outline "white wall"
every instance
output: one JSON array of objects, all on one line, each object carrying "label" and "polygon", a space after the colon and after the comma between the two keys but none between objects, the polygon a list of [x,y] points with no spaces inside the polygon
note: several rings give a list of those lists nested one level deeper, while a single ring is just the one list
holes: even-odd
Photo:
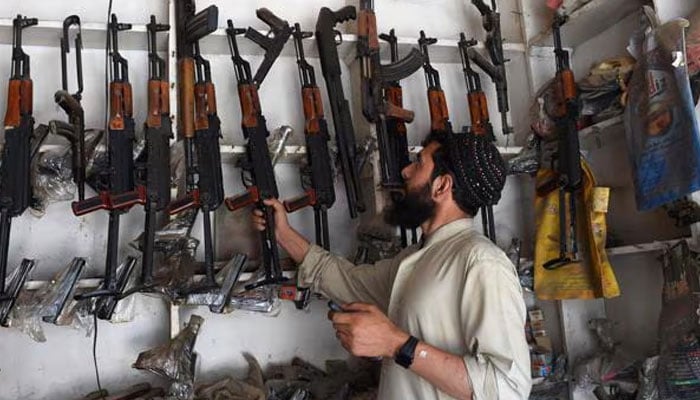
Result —
[{"label": "white wall", "polygon": [[[285,361],[296,355],[320,365],[326,358],[342,358],[346,354],[337,344],[325,316],[325,303],[313,302],[310,312],[299,312],[287,303],[275,318],[238,312],[222,316],[210,314],[206,308],[183,309],[179,319],[184,323],[192,311],[206,318],[196,349],[201,355],[200,380],[215,377],[246,365],[239,353],[249,350],[264,364],[273,361]],[[95,389],[89,339],[70,329],[45,326],[48,343],[37,344],[13,329],[0,330],[0,400],[19,399],[71,399]],[[103,267],[106,236],[106,214],[100,213],[74,219],[67,202],[50,205],[46,216],[39,220],[27,214],[14,220],[9,264],[14,267],[23,256],[40,260],[33,278],[46,279],[76,255],[88,257],[90,265],[88,276],[100,276]],[[130,366],[140,351],[160,343],[168,337],[168,309],[161,301],[139,296],[140,305],[135,322],[117,326],[100,321],[99,356],[103,385],[113,389],[144,380],[153,381],[153,376],[132,370]],[[469,2],[454,0],[376,2],[380,32],[394,26],[401,37],[418,37],[418,29],[425,29],[428,36],[455,39],[462,30],[479,38],[483,37],[478,12]],[[303,143],[303,127],[296,67],[293,57],[282,57],[275,64],[260,90],[262,106],[270,130],[286,123],[297,130],[291,143]],[[219,25],[223,27],[227,18],[232,17],[237,26],[266,27],[253,16],[255,7],[266,6],[291,23],[299,20],[305,29],[312,30],[319,8],[324,5],[336,9],[348,3],[344,1],[198,1],[198,9],[215,2],[220,8]],[[509,179],[503,199],[496,209],[499,245],[508,246],[511,237],[518,236],[531,243],[532,194],[522,189],[531,185],[528,178]],[[60,83],[58,48],[29,46],[24,50],[31,55],[35,92],[35,116],[38,122],[66,118],[51,100]],[[106,1],[48,2],[33,0],[6,0],[0,3],[0,18],[11,18],[19,12],[44,19],[61,20],[70,13],[79,13],[85,22],[102,22],[106,13]],[[211,60],[224,136],[222,143],[243,144],[239,131],[240,117],[230,56],[224,54],[206,55]],[[84,52],[85,86],[84,102],[88,128],[103,125],[103,52],[87,48]],[[222,261],[236,251],[251,251],[246,211],[232,214],[222,209],[216,214],[217,254]],[[528,129],[527,112],[530,97],[524,56],[515,52],[508,67],[512,116],[518,135],[517,141],[521,142]],[[460,65],[438,63],[455,130],[468,123],[465,88]],[[416,111],[416,121],[409,126],[410,142],[418,145],[429,126],[423,77],[420,71],[404,81],[404,105]],[[330,212],[332,248],[340,254],[351,254],[354,244],[351,235],[357,223],[348,219],[344,188],[336,186],[337,202]],[[163,0],[114,1],[114,11],[122,22],[145,23],[152,12],[162,19],[167,15],[167,2]],[[137,125],[143,123],[145,106],[146,54],[142,51],[125,51],[124,56],[129,59]],[[503,0],[502,6],[504,36],[508,42],[521,42],[518,8],[516,0]],[[276,173],[282,197],[291,197],[300,191],[296,164],[277,165]],[[122,222],[122,252],[126,254],[126,243],[142,230],[143,212],[135,207]],[[223,167],[226,194],[233,194],[242,189],[236,168],[228,164]],[[291,222],[307,236],[313,233],[312,213],[306,210],[292,216]],[[482,76],[496,130],[500,132],[495,93],[488,77]],[[0,48],[0,77],[9,76],[10,45],[2,44]],[[350,86],[350,68],[344,68],[346,96],[356,93]],[[318,60],[313,58],[324,99],[327,103]],[[255,69],[260,57],[248,57]],[[364,125],[355,121],[359,137]],[[0,110],[5,108],[5,98],[0,95]],[[326,103],[327,117],[331,118],[329,108]]]}]

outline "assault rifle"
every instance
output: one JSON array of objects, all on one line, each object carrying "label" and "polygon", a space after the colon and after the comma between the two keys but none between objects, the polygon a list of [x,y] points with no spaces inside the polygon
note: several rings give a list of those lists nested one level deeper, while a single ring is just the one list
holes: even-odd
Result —
[{"label": "assault rifle", "polygon": [[302,39],[312,37],[312,32],[303,32],[297,22],[293,33],[301,88],[301,95],[305,121],[305,134],[307,169],[303,171],[302,176],[311,178],[309,183],[306,179],[301,179],[306,193],[296,198],[283,203],[288,212],[293,212],[308,206],[313,206],[314,214],[316,244],[327,250],[330,250],[327,210],[335,203],[335,194],[330,157],[328,147],[329,136],[327,122],[324,117],[324,113],[320,90],[316,84],[315,71],[305,58]]},{"label": "assault rifle", "polygon": [[12,218],[20,215],[27,209],[31,197],[30,166],[32,154],[31,143],[34,128],[33,107],[33,85],[30,75],[30,57],[22,50],[22,29],[38,24],[37,18],[28,18],[18,15],[13,21],[13,44],[11,73],[8,88],[7,108],[5,118],[5,139],[0,170],[0,325],[6,326],[7,318],[26,279],[34,264],[32,260],[23,260],[19,270],[15,272],[15,279],[6,288],[7,266]]},{"label": "assault rifle", "polygon": [[512,129],[509,119],[509,104],[505,63],[508,62],[504,57],[500,20],[500,14],[497,10],[496,0],[491,0],[492,6],[490,7],[481,0],[472,0],[472,2],[478,9],[482,16],[483,26],[487,34],[485,45],[489,54],[490,61],[483,56],[474,49],[470,48],[468,54],[469,58],[492,79],[496,87],[498,106],[502,121],[502,127],[504,135],[512,134]]},{"label": "assault rifle", "polygon": [[164,210],[170,202],[170,162],[169,141],[172,136],[172,125],[170,119],[169,83],[166,74],[165,62],[157,53],[157,33],[169,30],[169,24],[157,24],[155,16],[151,15],[150,22],[147,26],[148,40],[149,73],[148,90],[148,116],[145,124],[146,160],[146,165],[137,169],[140,182],[135,191],[112,196],[111,201],[115,208],[123,208],[138,204],[144,205],[146,214],[142,250],[143,254],[140,285],[124,294],[125,296],[138,291],[152,289],[153,277],[154,251],[157,213]]},{"label": "assault rifle", "polygon": [[104,280],[100,289],[87,293],[77,295],[76,299],[99,297],[97,312],[98,319],[110,320],[115,304],[114,299],[120,296],[123,289],[121,282],[125,282],[128,278],[126,274],[131,272],[131,268],[121,268],[121,275],[118,272],[120,215],[128,211],[128,207],[118,208],[111,203],[112,196],[134,191],[134,175],[133,144],[135,136],[135,124],[133,118],[133,108],[132,89],[128,79],[128,62],[119,53],[118,32],[131,29],[131,24],[119,23],[115,14],[111,14],[111,22],[108,24],[109,48],[111,56],[113,78],[110,84],[109,91],[108,158],[109,162],[109,188],[94,197],[72,203],[72,211],[78,217],[99,210],[107,210],[109,214],[109,221]]},{"label": "assault rifle", "polygon": [[445,134],[452,134],[453,132],[451,124],[449,120],[449,114],[444,92],[441,87],[439,72],[431,65],[429,55],[428,46],[437,43],[437,39],[426,37],[425,32],[420,30],[420,36],[418,42],[423,58],[423,67],[427,89],[428,102],[431,122],[431,133]]},{"label": "assault rifle", "polygon": [[[386,139],[388,150],[394,157],[394,163],[388,166],[390,170],[388,175],[399,182],[403,185],[403,179],[401,172],[410,162],[406,124],[402,118],[388,116],[386,119],[386,125],[387,135]],[[402,88],[399,81],[389,81],[384,88],[385,101],[394,107],[403,108],[402,93]],[[398,41],[393,28],[388,34],[380,34],[379,38],[387,42],[389,46],[392,64],[398,62]],[[408,247],[408,241],[407,228],[400,226],[400,234],[402,247]],[[415,228],[411,228],[412,238],[412,243],[417,244],[418,236]]]},{"label": "assault rifle", "polygon": [[[243,182],[247,190],[242,194],[226,199],[226,204],[230,211],[234,211],[253,204],[265,214],[266,228],[261,234],[262,250],[265,278],[259,282],[247,285],[246,290],[265,285],[281,283],[285,281],[280,264],[278,247],[275,235],[274,210],[262,202],[267,199],[279,197],[276,181],[267,143],[268,131],[265,118],[262,114],[258,92],[267,71],[275,60],[292,33],[292,29],[286,21],[282,20],[265,8],[256,10],[256,15],[271,27],[271,36],[266,37],[251,28],[246,30],[234,28],[233,22],[228,20],[227,35],[236,77],[242,117],[241,125],[243,136],[247,140],[246,155],[241,164]],[[257,80],[252,76],[250,64],[241,57],[235,36],[245,33],[246,37],[261,45],[266,51],[262,67],[266,69],[262,74],[258,71],[255,76]]]},{"label": "assault rifle", "polygon": [[[568,51],[564,50],[562,46],[560,28],[568,19],[564,16],[556,14],[552,25],[557,69],[555,80],[555,91],[558,102],[554,118],[558,134],[557,168],[559,175],[559,209],[560,253],[559,258],[548,261],[542,266],[547,269],[554,269],[577,262],[578,250],[576,216],[576,198],[582,185],[582,173],[579,149],[579,142],[577,125],[578,111],[578,97],[574,74],[570,67]],[[567,218],[569,219],[568,234],[567,233]],[[572,243],[569,249],[569,239]]]},{"label": "assault rifle", "polygon": [[[81,28],[80,17],[72,14],[63,21],[63,35],[60,41],[61,51],[62,83],[62,90],[57,91],[54,96],[55,102],[66,112],[71,129],[57,129],[53,131],[65,138],[71,143],[73,179],[78,189],[78,197],[79,201],[85,200],[85,124],[84,111],[81,105],[83,86],[82,63],[81,53],[82,49]],[[67,55],[70,51],[69,31],[72,26],[77,26],[77,32],[75,38],[76,79],[78,88],[77,92],[71,94],[68,90],[67,65]]]},{"label": "assault rifle", "polygon": [[[485,94],[482,89],[479,75],[471,67],[469,55],[469,50],[477,44],[476,39],[466,40],[464,33],[460,33],[460,40],[458,44],[462,61],[464,75],[468,93],[467,97],[471,122],[469,129],[468,134],[487,136],[491,141],[495,140],[492,126],[490,122],[487,100]],[[493,213],[493,207],[490,205],[481,207],[480,211],[482,219],[483,231],[485,235],[495,243],[496,239],[495,224]]]},{"label": "assault rifle", "polygon": [[320,9],[317,21],[315,35],[320,58],[321,68],[325,81],[332,112],[340,165],[342,172],[350,216],[352,218],[356,218],[360,212],[364,212],[366,208],[363,194],[359,179],[357,148],[355,140],[355,135],[350,112],[349,104],[343,92],[340,63],[337,50],[339,43],[336,38],[342,40],[342,36],[334,27],[339,23],[356,18],[356,9],[352,6],[346,6],[337,11],[333,11],[326,7]]},{"label": "assault rifle", "polygon": [[178,0],[176,4],[177,32],[177,51],[179,74],[179,133],[184,141],[186,168],[186,196],[171,203],[169,209],[171,215],[193,208],[201,210],[203,218],[204,256],[205,278],[200,287],[196,288],[192,291],[206,291],[217,287],[214,270],[214,248],[210,213],[216,210],[224,200],[219,140],[220,136],[220,121],[217,115],[215,89],[211,79],[210,63],[201,56],[198,40],[216,30],[218,22],[218,8],[212,5],[196,14],[193,0]]},{"label": "assault rifle", "polygon": [[398,162],[394,153],[390,151],[386,121],[388,117],[397,118],[405,122],[411,122],[414,117],[413,112],[397,106],[390,102],[386,101],[384,90],[388,83],[399,81],[407,77],[420,68],[424,60],[420,52],[413,48],[409,55],[398,61],[387,65],[381,65],[380,57],[379,39],[377,35],[376,18],[374,13],[372,0],[360,0],[360,9],[358,23],[358,34],[357,53],[360,60],[361,74],[362,112],[365,118],[376,126],[380,158],[381,182],[383,187],[392,192],[402,192],[404,187],[400,174],[396,175]]}]

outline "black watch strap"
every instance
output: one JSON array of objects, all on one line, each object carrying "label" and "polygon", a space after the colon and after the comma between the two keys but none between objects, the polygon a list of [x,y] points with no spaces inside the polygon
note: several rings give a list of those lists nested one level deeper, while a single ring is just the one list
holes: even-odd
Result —
[{"label": "black watch strap", "polygon": [[408,340],[401,346],[394,358],[395,362],[401,366],[408,369],[413,362],[414,358],[415,350],[419,341],[416,337],[410,336]]}]

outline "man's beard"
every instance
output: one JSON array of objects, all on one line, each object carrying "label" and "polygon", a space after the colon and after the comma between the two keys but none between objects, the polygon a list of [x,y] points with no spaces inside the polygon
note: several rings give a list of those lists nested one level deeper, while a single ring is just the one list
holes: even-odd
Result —
[{"label": "man's beard", "polygon": [[427,183],[416,192],[407,191],[404,196],[393,196],[391,205],[386,208],[384,214],[384,221],[388,224],[394,226],[398,226],[409,229],[416,228],[433,216],[434,216],[436,205],[431,196],[431,184]]}]

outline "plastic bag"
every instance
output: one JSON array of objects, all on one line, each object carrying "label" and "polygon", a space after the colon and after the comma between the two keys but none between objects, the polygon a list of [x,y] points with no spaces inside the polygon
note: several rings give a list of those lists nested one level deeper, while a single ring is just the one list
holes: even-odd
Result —
[{"label": "plastic bag", "polygon": [[196,398],[199,400],[272,400],[268,396],[263,381],[262,369],[256,359],[251,354],[243,353],[249,366],[248,377],[244,380],[240,380],[232,377],[228,377],[215,382],[199,386],[196,391]]},{"label": "plastic bag", "polygon": [[236,254],[230,261],[216,276],[216,280],[220,287],[207,293],[188,294],[186,303],[190,305],[208,305],[211,312],[216,313],[228,313],[232,311],[231,302],[231,298],[234,287],[238,280],[245,266],[247,256],[240,254]]},{"label": "plastic bag", "polygon": [[686,20],[673,20],[661,26],[650,29],[640,29],[631,40],[630,52],[638,58],[629,87],[629,103],[625,112],[625,124],[628,148],[633,172],[637,207],[641,211],[653,209],[700,189],[700,130],[695,114],[689,82],[685,55],[684,28],[688,26]]},{"label": "plastic bag", "polygon": [[636,399],[637,400],[659,400],[659,393],[657,385],[657,373],[659,356],[655,356],[645,360],[639,373],[640,384]]},{"label": "plastic bag", "polygon": [[146,370],[171,380],[169,395],[178,400],[189,400],[194,398],[194,384],[196,360],[196,355],[194,348],[197,336],[204,320],[200,316],[192,315],[186,327],[173,339],[166,344],[141,353],[132,367],[137,369]]},{"label": "plastic bag", "polygon": [[541,140],[537,135],[531,134],[528,139],[527,145],[520,151],[520,153],[508,161],[508,175],[523,174],[527,174],[531,175],[536,173],[540,168],[541,152]]},{"label": "plastic bag", "polygon": [[657,376],[660,399],[670,398],[682,400],[700,399],[700,344],[698,340],[699,329],[697,312],[699,304],[695,293],[700,292],[700,264],[697,254],[693,253],[686,242],[682,241],[664,252],[662,259],[664,281],[661,314],[659,320],[660,351]]}]

